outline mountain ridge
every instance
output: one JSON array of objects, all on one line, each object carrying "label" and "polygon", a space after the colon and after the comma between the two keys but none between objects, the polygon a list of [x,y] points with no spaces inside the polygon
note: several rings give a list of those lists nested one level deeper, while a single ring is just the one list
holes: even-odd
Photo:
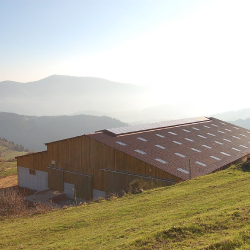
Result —
[{"label": "mountain ridge", "polygon": [[36,151],[41,151],[46,149],[44,143],[63,139],[94,132],[105,128],[109,128],[126,126],[127,124],[120,121],[116,119],[104,116],[100,117],[87,115],[65,116],[29,116],[14,114],[15,113],[0,112],[0,137],[3,137],[18,144],[22,145],[26,148]]},{"label": "mountain ridge", "polygon": [[44,115],[48,116],[53,115],[68,115],[82,109],[86,109],[97,110],[101,112],[110,111],[118,111],[131,109],[137,106],[142,106],[146,99],[146,91],[143,87],[131,84],[121,83],[94,77],[76,77],[68,76],[54,75],[43,79],[32,82],[22,83],[8,81],[0,82],[0,111],[9,112],[27,115],[33,115],[40,116]]}]

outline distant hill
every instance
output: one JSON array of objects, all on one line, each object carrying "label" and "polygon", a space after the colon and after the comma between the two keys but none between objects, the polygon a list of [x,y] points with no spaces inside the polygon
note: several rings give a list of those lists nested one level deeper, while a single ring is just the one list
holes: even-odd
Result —
[{"label": "distant hill", "polygon": [[237,126],[241,126],[242,127],[250,130],[250,118],[246,119],[240,119],[233,121],[231,121],[231,123],[237,125]]},{"label": "distant hill", "polygon": [[205,116],[209,114],[209,113],[198,105],[190,103],[179,103],[177,104],[164,104],[141,109],[116,112],[100,112],[91,110],[87,110],[75,113],[73,114],[79,114],[94,115],[101,116],[106,115],[123,121],[132,124],[139,124],[156,122],[170,120],[187,118],[192,117]]},{"label": "distant hill", "polygon": [[18,144],[20,144],[27,148],[31,150],[37,151],[46,150],[44,143],[53,141],[85,134],[90,133],[106,128],[110,128],[117,127],[126,126],[127,124],[115,119],[106,116],[101,117],[85,115],[69,116],[44,116],[40,117],[19,115],[12,113],[0,112],[0,137],[8,138],[8,140],[13,141]]},{"label": "distant hill", "polygon": [[214,114],[210,116],[226,121],[234,121],[240,119],[245,119],[250,118],[250,108],[245,108],[247,109],[242,109],[234,111],[230,111],[221,113]]},{"label": "distant hill", "polygon": [[89,77],[78,77],[68,76],[54,75],[38,81],[23,83],[8,81],[0,82],[0,111],[9,112],[27,115],[35,115],[39,116],[44,115],[69,115],[81,110],[95,110],[102,113],[107,111],[112,112],[128,110],[143,107],[144,104],[150,102],[144,98],[146,98],[145,89],[142,87],[130,84],[120,83],[99,78]]}]

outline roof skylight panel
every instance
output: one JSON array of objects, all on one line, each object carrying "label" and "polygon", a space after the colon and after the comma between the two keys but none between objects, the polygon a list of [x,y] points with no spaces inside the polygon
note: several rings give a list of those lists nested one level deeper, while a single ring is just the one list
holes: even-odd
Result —
[{"label": "roof skylight panel", "polygon": [[167,132],[173,135],[178,135],[176,133],[172,132]]},{"label": "roof skylight panel", "polygon": [[221,122],[220,121],[221,124],[226,125],[225,123]]},{"label": "roof skylight panel", "polygon": [[193,148],[190,149],[192,150],[200,153],[201,151],[197,149]]},{"label": "roof skylight panel", "polygon": [[222,139],[228,142],[232,142],[233,141],[226,139]]},{"label": "roof skylight panel", "polygon": [[211,127],[204,125],[203,124],[204,127],[209,128]]},{"label": "roof skylight panel", "polygon": [[186,132],[192,132],[190,131],[185,129],[181,129]]},{"label": "roof skylight panel", "polygon": [[226,128],[224,129],[231,132],[233,130],[227,129]]},{"label": "roof skylight panel", "polygon": [[179,153],[174,153],[174,154],[183,158],[187,157],[186,156]]},{"label": "roof skylight panel", "polygon": [[222,154],[227,156],[231,156],[231,155],[224,152],[219,152]]},{"label": "roof skylight panel", "polygon": [[196,135],[202,138],[206,139],[207,137],[200,135]]},{"label": "roof skylight panel", "polygon": [[244,137],[248,137],[247,136],[243,134],[238,134]]},{"label": "roof skylight panel", "polygon": [[172,141],[172,142],[177,144],[182,145],[182,143],[177,141]]},{"label": "roof skylight panel", "polygon": [[213,136],[217,136],[211,133],[207,133],[207,134]]},{"label": "roof skylight panel", "polygon": [[211,147],[206,145],[202,145],[202,146],[207,148],[209,149],[213,148]]},{"label": "roof skylight panel", "polygon": [[213,126],[218,127],[218,125],[214,124],[210,124]]},{"label": "roof skylight panel", "polygon": [[209,156],[212,158],[216,160],[222,160],[220,158],[213,156]]},{"label": "roof skylight panel", "polygon": [[161,163],[166,164],[167,164],[167,162],[161,159],[157,158],[155,160]]},{"label": "roof skylight panel", "polygon": [[142,141],[146,142],[147,140],[141,137],[138,137],[136,138]]},{"label": "roof skylight panel", "polygon": [[233,147],[232,149],[236,151],[242,151]]},{"label": "roof skylight panel", "polygon": [[157,147],[163,149],[165,149],[165,147],[160,145],[154,145]]},{"label": "roof skylight panel", "polygon": [[177,170],[186,174],[189,174],[189,171],[185,170],[181,168],[177,168]]},{"label": "roof skylight panel", "polygon": [[249,147],[242,145],[238,145],[244,148],[248,148]]},{"label": "roof skylight panel", "polygon": [[193,142],[193,140],[188,138],[183,138],[186,140]]},{"label": "roof skylight panel", "polygon": [[219,133],[223,133],[224,135],[225,132],[218,130]]},{"label": "roof skylight panel", "polygon": [[223,143],[217,141],[213,141],[218,144],[223,145]]},{"label": "roof skylight panel", "polygon": [[197,127],[192,127],[192,129],[197,130],[201,130],[197,128],[195,128]]},{"label": "roof skylight panel", "polygon": [[236,127],[232,127],[238,130],[240,128]]},{"label": "roof skylight panel", "polygon": [[138,149],[137,149],[135,150],[134,151],[144,155],[147,153]]},{"label": "roof skylight panel", "polygon": [[155,135],[162,138],[165,138],[165,136],[158,134]]},{"label": "roof skylight panel", "polygon": [[202,163],[203,162],[196,161],[195,163],[200,165],[204,167],[206,167],[206,164]]},{"label": "roof skylight panel", "polygon": [[117,144],[124,146],[128,145],[124,143],[119,141],[116,141]]},{"label": "roof skylight panel", "polygon": [[236,136],[231,136],[238,139],[242,139]]}]

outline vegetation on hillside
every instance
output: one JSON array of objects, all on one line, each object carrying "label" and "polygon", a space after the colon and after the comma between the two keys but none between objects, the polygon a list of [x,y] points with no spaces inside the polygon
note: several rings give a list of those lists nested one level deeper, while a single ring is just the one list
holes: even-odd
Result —
[{"label": "vegetation on hillside", "polygon": [[121,198],[114,198],[108,201],[102,200],[85,205],[36,216],[19,218],[14,220],[6,219],[1,221],[0,238],[0,249],[7,249],[21,248],[30,249],[38,248],[43,249],[208,249],[250,249],[250,197],[249,193],[250,177],[250,163],[242,166],[234,166],[229,169],[181,183],[176,185],[147,191],[137,195],[128,194]]},{"label": "vegetation on hillside", "polygon": [[8,175],[13,174],[17,172],[16,167],[16,161],[15,157],[18,156],[26,154],[31,151],[28,151],[30,150],[24,148],[22,145],[18,145],[11,141],[9,141],[5,138],[1,138],[0,136],[0,178]]},{"label": "vegetation on hillside", "polygon": [[126,126],[127,124],[115,119],[105,116],[101,117],[85,115],[67,116],[46,116],[40,117],[19,115],[11,113],[0,112],[0,136],[8,139],[14,141],[15,143],[22,144],[25,148],[29,148],[30,150],[39,151],[46,150],[44,143],[58,140],[81,135],[94,132],[106,128],[110,128],[117,127]]},{"label": "vegetation on hillside", "polygon": [[0,219],[9,218],[15,218],[25,216],[32,216],[32,215],[45,213],[52,210],[57,210],[47,205],[39,204],[34,204],[25,200],[24,197],[30,195],[34,194],[34,191],[25,188],[21,188],[16,186],[12,187],[3,189],[0,189]]}]

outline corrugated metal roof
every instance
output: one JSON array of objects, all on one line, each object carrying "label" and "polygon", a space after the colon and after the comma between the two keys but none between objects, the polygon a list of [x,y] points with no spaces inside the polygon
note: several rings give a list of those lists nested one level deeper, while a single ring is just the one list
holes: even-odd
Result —
[{"label": "corrugated metal roof", "polygon": [[[186,123],[183,120],[164,122],[165,127],[161,128],[157,127],[157,131],[152,129],[153,126],[141,126],[141,131],[137,126],[137,132],[131,128],[120,131],[121,133],[133,131],[133,133],[124,134],[118,137],[113,136],[104,131],[87,135],[92,138],[103,143],[150,164],[180,178],[185,180],[189,178],[189,158],[191,161],[191,170],[192,178],[210,173],[250,153],[250,131],[248,130],[214,118],[201,118],[199,122],[197,117],[192,119],[185,119]],[[112,129],[112,132],[119,133],[118,129]],[[139,137],[145,140],[137,139],[140,132]],[[215,135],[213,136],[209,135],[208,133]],[[207,124],[204,126],[204,121]],[[144,130],[147,127],[147,131]],[[180,157],[182,155],[186,157]],[[137,153],[141,151],[142,153]]]}]

